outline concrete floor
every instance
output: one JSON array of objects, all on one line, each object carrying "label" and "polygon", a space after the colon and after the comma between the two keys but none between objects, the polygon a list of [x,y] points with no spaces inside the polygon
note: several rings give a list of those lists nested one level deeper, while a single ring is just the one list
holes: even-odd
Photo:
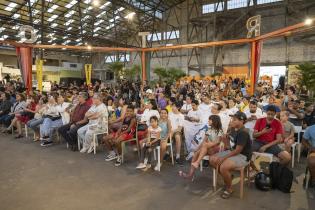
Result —
[{"label": "concrete floor", "polygon": [[[123,209],[134,210],[145,209],[151,210],[158,209],[219,209],[231,209],[235,210],[248,209],[273,209],[282,210],[286,209],[297,210],[315,209],[315,189],[304,191],[302,185],[304,164],[298,164],[294,170],[297,179],[292,188],[295,192],[290,194],[285,194],[279,191],[263,192],[256,190],[253,184],[245,187],[245,196],[243,201],[238,198],[238,184],[235,185],[235,194],[228,200],[224,200],[219,197],[220,192],[214,193],[211,186],[212,180],[212,172],[206,168],[203,173],[198,172],[197,177],[193,183],[177,178],[177,171],[181,168],[167,163],[163,167],[160,173],[152,171],[142,172],[135,169],[137,163],[136,156],[131,153],[127,158],[125,164],[120,167],[115,167],[114,165],[103,160],[104,152],[100,151],[97,155],[81,154],[77,152],[67,151],[65,144],[57,145],[46,148],[41,148],[38,142],[34,143],[29,139],[14,139],[10,136],[0,135],[0,210],[52,210],[65,209],[70,210]],[[180,169],[188,170],[188,164]]]}]

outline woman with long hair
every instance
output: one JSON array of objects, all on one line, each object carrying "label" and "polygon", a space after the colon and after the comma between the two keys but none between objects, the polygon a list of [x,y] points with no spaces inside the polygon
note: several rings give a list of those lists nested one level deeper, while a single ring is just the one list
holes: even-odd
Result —
[{"label": "woman with long hair", "polygon": [[205,135],[204,140],[197,151],[195,153],[192,159],[190,170],[188,174],[184,173],[183,171],[179,171],[179,175],[184,178],[193,180],[195,171],[199,166],[199,165],[203,158],[207,155],[211,156],[220,151],[221,145],[221,138],[223,135],[222,125],[220,117],[217,115],[211,115],[209,118],[208,125],[208,129]]},{"label": "woman with long hair", "polygon": [[[12,128],[15,124],[16,120],[14,120],[16,116],[18,116],[23,112],[27,105],[25,101],[25,96],[21,93],[17,93],[16,96],[16,101],[11,108],[11,112],[8,114],[6,119],[4,119],[4,125],[8,126],[7,127],[3,132],[4,133],[11,133],[11,130]],[[12,123],[13,121],[13,125]]]},{"label": "woman with long hair", "polygon": [[22,132],[22,123],[25,124],[31,119],[34,117],[34,112],[39,100],[37,96],[32,96],[31,95],[30,100],[27,106],[24,110],[24,111],[19,114],[18,113],[12,121],[10,125],[16,127],[17,129],[18,134],[15,137],[16,139],[21,138],[23,137]]}]

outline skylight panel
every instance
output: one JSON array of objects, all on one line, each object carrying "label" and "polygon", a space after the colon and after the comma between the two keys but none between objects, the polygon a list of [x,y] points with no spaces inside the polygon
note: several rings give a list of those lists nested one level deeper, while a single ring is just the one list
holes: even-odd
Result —
[{"label": "skylight panel", "polygon": [[107,2],[101,6],[100,9],[104,9],[106,7],[110,4],[111,4],[111,2]]},{"label": "skylight panel", "polygon": [[46,21],[51,22],[57,18],[59,16],[57,15],[53,15]]},{"label": "skylight panel", "polygon": [[73,10],[70,11],[64,16],[68,18],[74,14],[76,12]]},{"label": "skylight panel", "polygon": [[17,4],[12,2],[4,9],[7,11],[12,11],[17,5]]},{"label": "skylight panel", "polygon": [[74,22],[74,21],[75,20],[71,19],[69,20],[64,24],[67,26]]},{"label": "skylight panel", "polygon": [[13,17],[15,19],[19,18],[20,16],[20,14],[14,14]]},{"label": "skylight panel", "polygon": [[77,3],[77,0],[74,0],[69,3],[70,4],[65,5],[65,7],[69,9],[70,8],[75,4]]},{"label": "skylight panel", "polygon": [[47,11],[47,12],[51,13],[60,6],[57,5],[54,5],[50,7]]}]

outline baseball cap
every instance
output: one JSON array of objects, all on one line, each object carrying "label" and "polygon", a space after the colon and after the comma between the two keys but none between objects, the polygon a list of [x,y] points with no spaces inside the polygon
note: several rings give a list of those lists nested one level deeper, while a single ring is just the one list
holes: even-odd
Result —
[{"label": "baseball cap", "polygon": [[246,121],[247,119],[246,114],[240,111],[238,111],[233,115],[231,115],[229,116],[234,117],[240,120]]},{"label": "baseball cap", "polygon": [[145,93],[151,94],[154,92],[150,89],[149,89],[145,91],[147,92]]}]

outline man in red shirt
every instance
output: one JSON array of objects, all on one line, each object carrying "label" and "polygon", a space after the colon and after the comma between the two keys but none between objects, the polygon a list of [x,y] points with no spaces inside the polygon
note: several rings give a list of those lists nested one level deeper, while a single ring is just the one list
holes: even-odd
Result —
[{"label": "man in red shirt", "polygon": [[276,107],[272,105],[267,108],[267,117],[258,119],[255,124],[253,136],[255,139],[252,146],[253,150],[258,152],[265,153],[263,152],[272,154],[276,156],[280,159],[280,163],[284,164],[288,164],[289,163],[291,159],[291,155],[286,151],[280,148],[278,144],[282,143],[283,128],[281,123],[279,120],[275,119],[276,111]]}]

